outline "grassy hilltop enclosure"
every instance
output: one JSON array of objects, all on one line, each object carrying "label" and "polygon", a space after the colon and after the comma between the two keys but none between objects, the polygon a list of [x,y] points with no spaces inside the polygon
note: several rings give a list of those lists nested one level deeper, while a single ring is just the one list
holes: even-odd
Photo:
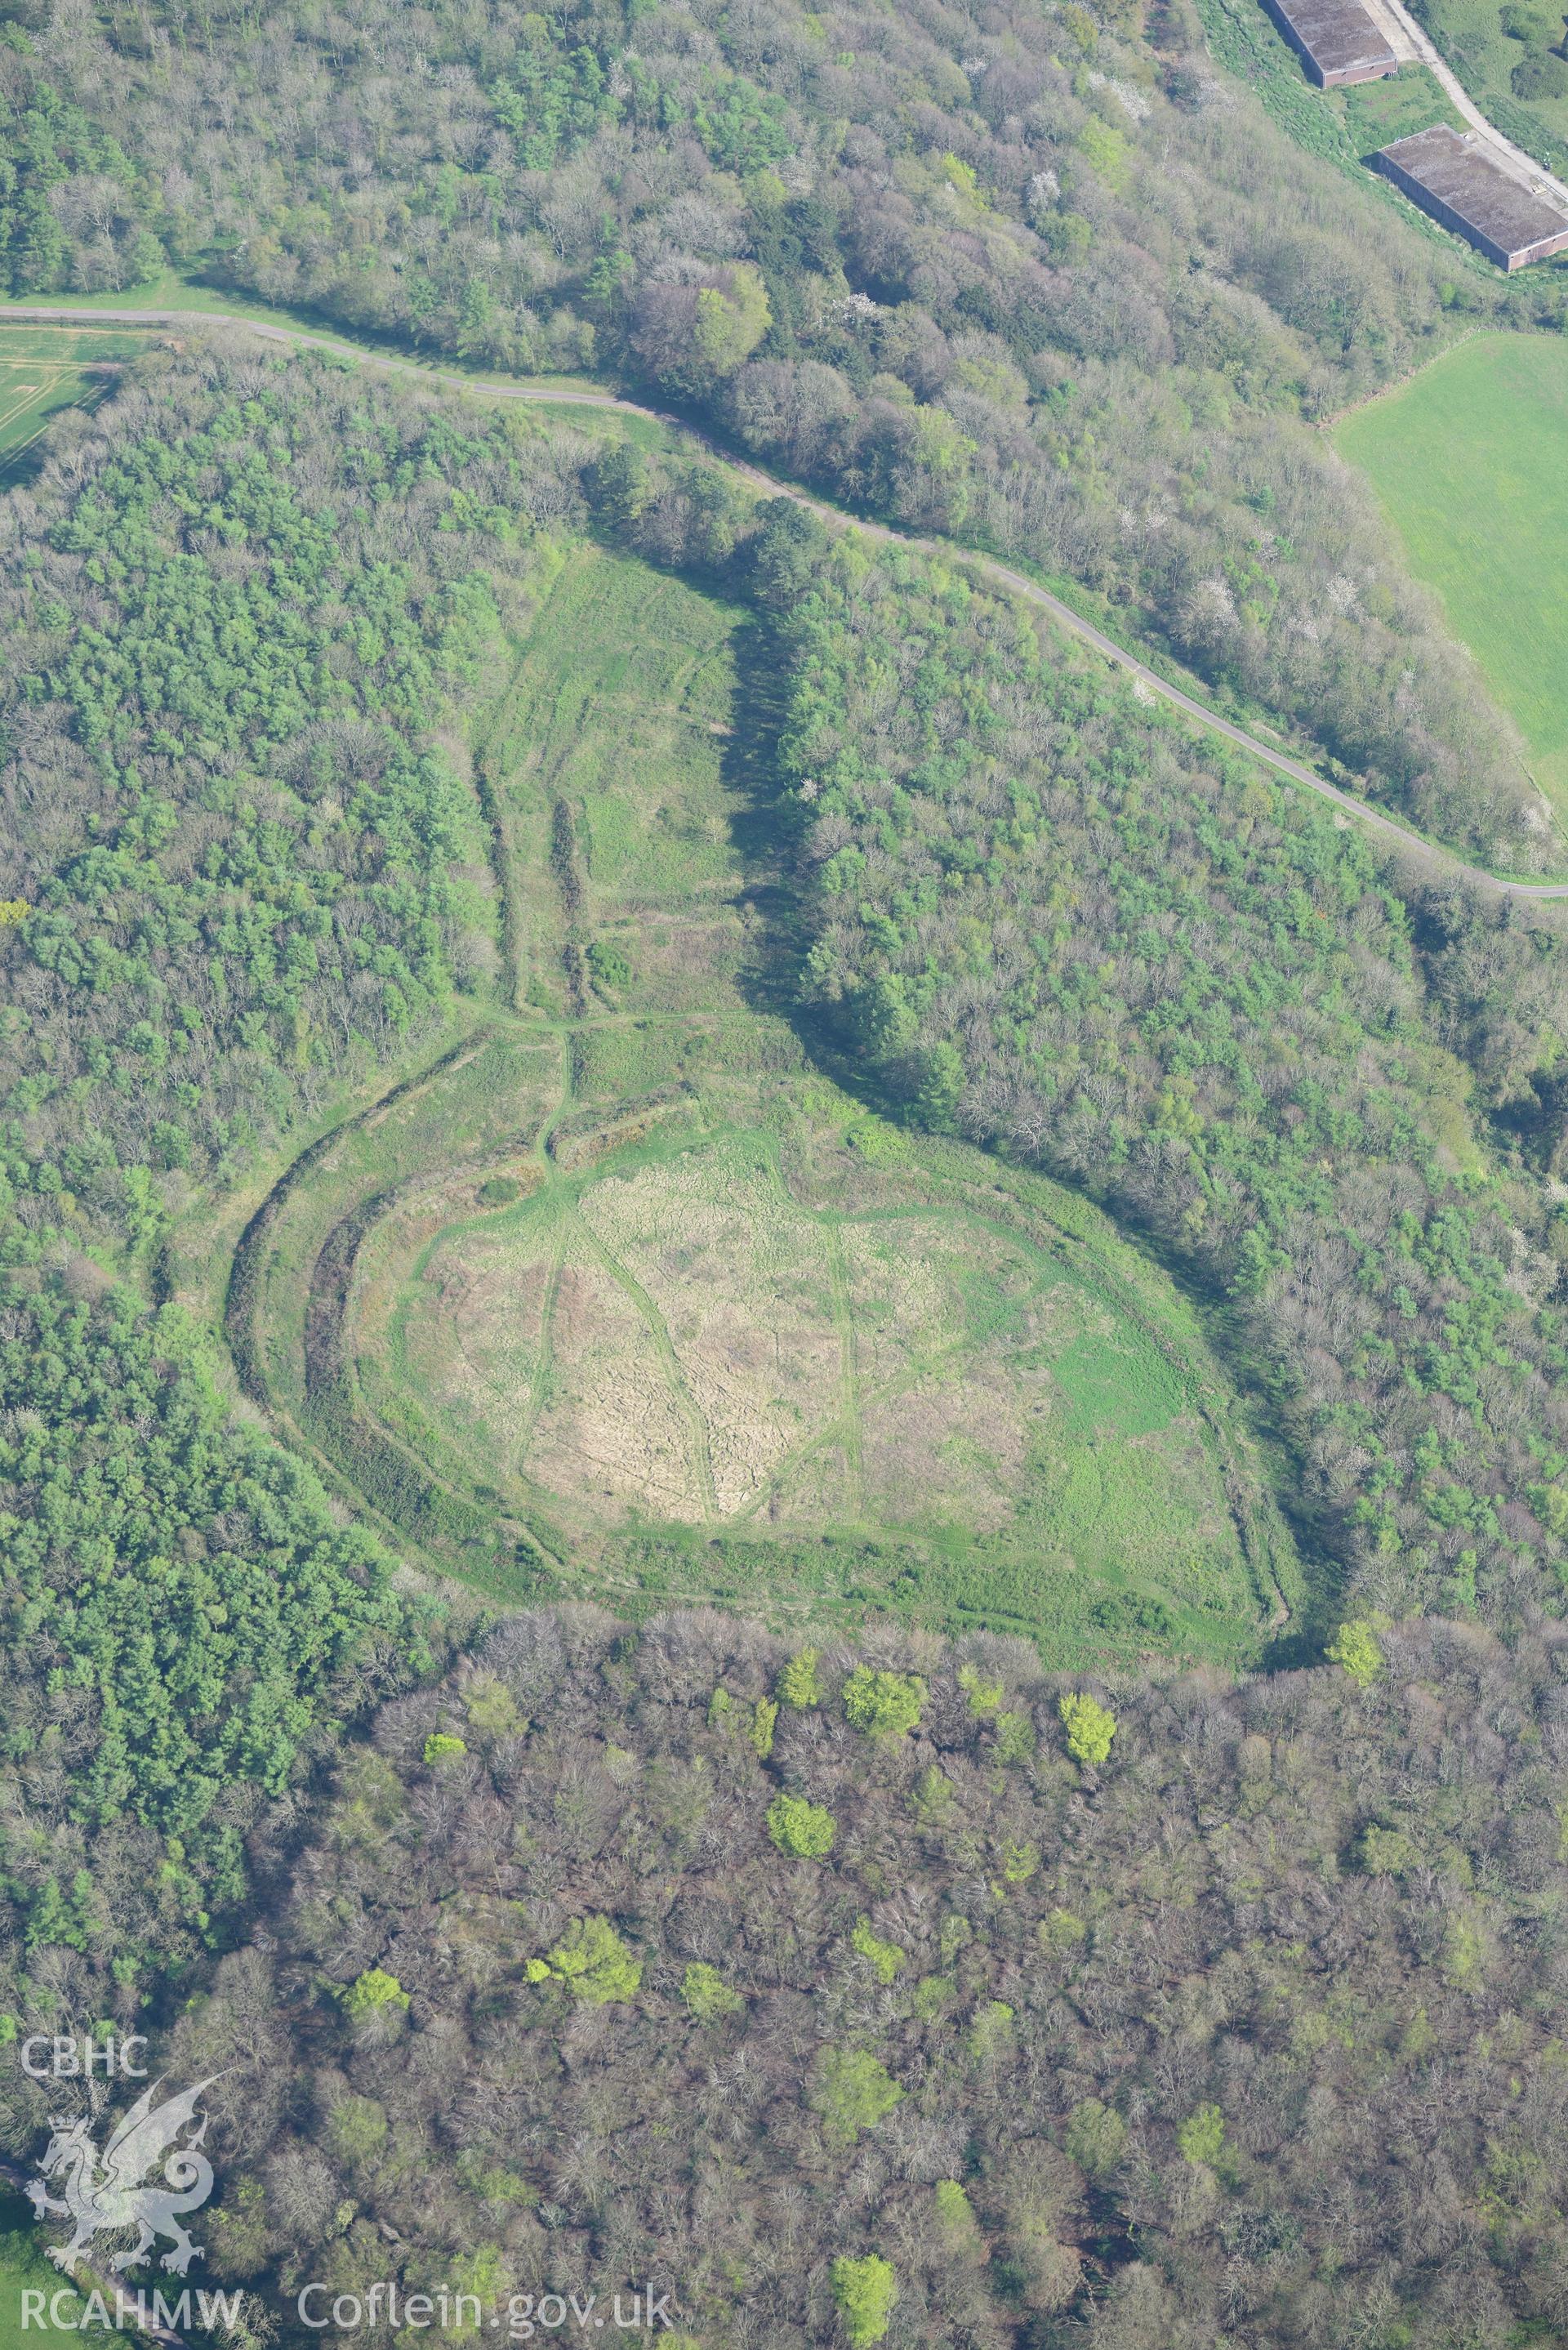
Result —
[{"label": "grassy hilltop enclosure", "polygon": [[[1027,1242],[942,1199],[911,1151],[892,1170],[861,1164],[853,1140],[792,1117],[784,1093],[773,1107],[784,1136],[735,1129],[594,1166],[578,1182],[541,1192],[499,1217],[457,1222],[420,1252],[392,1319],[394,1362],[502,1472],[555,1493],[565,1509],[620,1523],[638,1514],[714,1523],[979,1524],[1004,1516],[1036,1422],[1051,1414],[1048,1366],[1057,1366],[1056,1392],[1085,1423],[1127,1440],[1167,1429],[1183,1403],[1150,1347],[1146,1358]],[[1152,1451],[1150,1488],[1179,1514],[1172,1461]],[[1078,1534],[1105,1541],[1091,1514]],[[1147,1544],[1173,1540],[1168,1520]]]},{"label": "grassy hilltop enclosure", "polygon": [[1218,1655],[1252,1651],[1276,1615],[1275,1575],[1291,1579],[1289,1544],[1274,1531],[1254,1451],[1190,1314],[1111,1232],[1037,1180],[1002,1180],[973,1153],[911,1145],[823,1087],[767,1079],[759,1087],[704,1083],[645,1139],[616,1146],[629,1104],[607,1104],[609,1132],[587,1135],[581,1164],[523,1167],[517,1203],[487,1207],[483,1182],[415,1188],[359,1247],[339,1344],[358,1386],[352,1407],[457,1492],[488,1503],[520,1529],[519,1564],[544,1555],[547,1588],[725,1599],[769,1613],[829,1612],[882,1603],[944,1625],[980,1622],[1048,1636],[1054,1654],[1158,1644]]},{"label": "grassy hilltop enclosure", "polygon": [[1339,451],[1368,476],[1406,549],[1412,570],[1439,595],[1453,632],[1471,650],[1497,702],[1514,719],[1525,741],[1531,771],[1561,816],[1568,814],[1568,672],[1562,653],[1568,629],[1568,345],[1558,339],[1483,333],[1434,360],[1408,383],[1346,416],[1334,430]]},{"label": "grassy hilltop enclosure", "polygon": [[503,859],[506,983],[518,1008],[308,1158],[277,1190],[244,1240],[229,1303],[230,1336],[248,1378],[337,1476],[431,1561],[498,1590],[716,1597],[787,1614],[888,1605],[943,1624],[985,1622],[1044,1634],[1065,1654],[1164,1644],[1215,1656],[1255,1653],[1296,1574],[1256,1450],[1189,1309],[1093,1211],[1043,1180],[1001,1170],[952,1142],[916,1142],[808,1071],[799,1039],[774,1009],[786,982],[774,836],[759,806],[755,620],[639,563],[582,545],[562,556],[472,733]]}]

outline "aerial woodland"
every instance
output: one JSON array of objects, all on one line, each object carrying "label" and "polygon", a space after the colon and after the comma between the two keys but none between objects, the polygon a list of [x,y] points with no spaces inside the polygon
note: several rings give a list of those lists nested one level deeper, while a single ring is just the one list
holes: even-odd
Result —
[{"label": "aerial woodland", "polygon": [[[1046,578],[1210,697],[1465,858],[1517,874],[1562,863],[1521,746],[1322,426],[1478,326],[1561,332],[1563,275],[1501,281],[1276,120],[1216,61],[1192,8],[602,1],[547,18],[501,5],[9,0],[0,11],[0,287],[16,298],[250,299],[399,356],[620,390],[665,421],[527,408],[189,322],[161,328],[93,413],[60,417],[0,502],[0,2058],[32,2033],[147,2032],[161,2072],[213,2087],[206,2276],[251,2294],[223,2350],[296,2339],[299,2287],[452,2292],[514,2329],[517,2296],[669,2293],[681,2349],[1516,2350],[1567,2333],[1568,950],[1552,920],[1470,886],[1451,858],[1397,862],[1349,817],[1178,717],[964,563],[978,549]],[[286,1419],[233,1351],[222,1280],[196,1297],[193,1230],[218,1263],[289,1170],[484,1023],[635,1025],[633,962],[601,941],[539,1002],[520,986],[487,733],[554,577],[582,549],[666,575],[739,617],[753,693],[732,730],[770,878],[750,908],[772,1018],[877,1134],[961,1143],[1090,1202],[1183,1296],[1246,1414],[1302,1570],[1252,1670],[1220,1670],[1136,1607],[1082,1669],[1027,1641],[937,1625],[917,1590],[853,1626],[604,1595],[566,1606],[445,1574]],[[724,463],[727,453],[933,543],[920,549],[838,530]],[[30,2162],[58,2093],[1,2064],[0,2155]],[[571,825],[554,836],[552,887],[577,884]]]}]

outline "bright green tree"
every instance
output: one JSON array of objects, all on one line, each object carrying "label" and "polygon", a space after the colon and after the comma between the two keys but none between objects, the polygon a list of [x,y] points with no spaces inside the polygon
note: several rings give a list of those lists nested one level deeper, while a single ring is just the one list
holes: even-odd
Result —
[{"label": "bright green tree", "polygon": [[1106,1761],[1117,1729],[1116,1718],[1086,1692],[1075,1692],[1061,1697],[1058,1711],[1066,1730],[1069,1753],[1081,1763],[1098,1765]]},{"label": "bright green tree", "polygon": [[972,1662],[967,1662],[960,1667],[957,1676],[959,1685],[967,1694],[971,1712],[977,1719],[985,1719],[996,1714],[1003,1703],[1005,1690],[1001,1680],[988,1680]]},{"label": "bright green tree", "polygon": [[855,1727],[876,1741],[908,1735],[918,1726],[928,1692],[927,1682],[919,1676],[859,1667],[852,1673],[844,1690],[846,1716]]},{"label": "bright green tree", "polygon": [[862,2258],[838,2257],[831,2264],[831,2285],[851,2350],[864,2350],[885,2338],[897,2296],[897,2274],[889,2262],[875,2254]]},{"label": "bright green tree", "polygon": [[1178,2144],[1183,2158],[1191,2164],[1213,2167],[1220,2161],[1225,2144],[1225,2125],[1220,2108],[1216,2104],[1207,2103],[1199,2106],[1178,2129]]},{"label": "bright green tree", "polygon": [[877,1936],[867,1918],[862,1915],[852,1930],[851,1944],[856,1952],[867,1960],[880,1982],[890,1985],[900,1969],[907,1963],[907,1953],[902,1948]]},{"label": "bright green tree", "polygon": [[378,1967],[366,1970],[351,1984],[342,1989],[339,1994],[346,2012],[353,2021],[358,2022],[378,2011],[395,2007],[406,2011],[411,2002],[395,1976]]},{"label": "bright green tree", "polygon": [[934,2192],[938,2230],[945,2244],[950,2249],[971,2251],[979,2248],[981,2241],[979,2223],[966,2190],[959,2180],[944,2179],[937,2183]]},{"label": "bright green tree", "polygon": [[711,378],[732,375],[766,334],[772,319],[764,281],[753,265],[739,261],[725,267],[722,285],[702,288],[698,294],[692,339],[696,355]]},{"label": "bright green tree", "polygon": [[1328,1659],[1340,1665],[1359,1688],[1366,1690],[1376,1679],[1384,1665],[1384,1654],[1372,1620],[1350,1619],[1342,1624],[1325,1651]]},{"label": "bright green tree", "polygon": [[825,1858],[832,1847],[837,1828],[832,1814],[826,1807],[783,1793],[768,1806],[767,1822],[769,1832],[777,1847],[791,1856],[815,1859]]},{"label": "bright green tree", "polygon": [[463,1703],[470,1721],[482,1734],[498,1739],[521,1736],[528,1725],[506,1685],[493,1674],[477,1673],[463,1692]]},{"label": "bright green tree", "polygon": [[818,1650],[808,1647],[788,1660],[779,1675],[778,1694],[782,1702],[797,1711],[817,1706],[822,1698],[817,1678]]},{"label": "bright green tree", "polygon": [[1064,2148],[1070,2158],[1091,2177],[1103,2178],[1114,2171],[1121,2161],[1127,2136],[1127,2126],[1121,2116],[1096,2097],[1082,2100],[1072,2108],[1064,2137]]},{"label": "bright green tree", "polygon": [[877,2057],[866,2051],[825,2049],[818,2057],[809,2101],[821,2119],[826,2137],[836,2144],[846,2145],[877,2126],[902,2099],[905,2093]]},{"label": "bright green tree", "polygon": [[693,2021],[704,2024],[720,2021],[742,2010],[745,2003],[742,1995],[730,1987],[712,1966],[705,1962],[694,1961],[686,1968],[681,1987],[681,1996]]},{"label": "bright green tree", "polygon": [[591,2007],[634,1998],[640,1985],[644,1967],[605,1917],[591,1915],[573,1920],[556,1948],[545,1959],[530,1960],[526,1971],[531,1981],[539,1981],[551,1978],[565,1981],[576,1998]]}]

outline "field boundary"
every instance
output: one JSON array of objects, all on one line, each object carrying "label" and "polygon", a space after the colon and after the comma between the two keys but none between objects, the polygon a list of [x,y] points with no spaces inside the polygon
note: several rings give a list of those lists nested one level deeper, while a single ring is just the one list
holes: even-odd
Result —
[{"label": "field boundary", "polygon": [[1324,434],[1331,434],[1342,422],[1405,391],[1450,355],[1485,334],[1503,331],[1486,322],[1478,322],[1440,349],[1431,353],[1397,378],[1369,391],[1334,412],[1315,420],[1315,429]]}]

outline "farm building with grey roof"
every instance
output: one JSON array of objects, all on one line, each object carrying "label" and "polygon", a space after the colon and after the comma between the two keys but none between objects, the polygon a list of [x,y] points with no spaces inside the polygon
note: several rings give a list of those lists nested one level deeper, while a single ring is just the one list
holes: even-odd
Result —
[{"label": "farm building with grey roof", "polygon": [[1509,273],[1568,246],[1568,215],[1542,192],[1514,172],[1475,132],[1462,132],[1444,123],[1391,143],[1373,159],[1377,168],[1428,214],[1468,241]]},{"label": "farm building with grey roof", "polygon": [[1268,12],[1302,58],[1309,76],[1324,88],[1371,80],[1396,73],[1398,64],[1395,52],[1360,0],[1263,0]]}]

